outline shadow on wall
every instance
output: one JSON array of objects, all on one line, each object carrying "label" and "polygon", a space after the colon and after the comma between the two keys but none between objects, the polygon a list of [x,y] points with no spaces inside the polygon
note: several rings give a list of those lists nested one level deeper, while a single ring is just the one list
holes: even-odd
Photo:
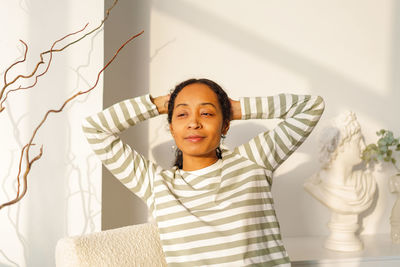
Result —
[{"label": "shadow on wall", "polygon": [[[19,202],[14,205],[6,207],[2,212],[7,212],[7,216],[9,221],[9,225],[13,226],[13,231],[16,238],[19,242],[20,247],[25,261],[27,261],[28,249],[26,238],[23,234],[23,229],[21,229],[21,210],[23,210],[21,207],[22,202]],[[12,151],[10,154],[10,158],[11,160],[9,165],[8,170],[4,177],[2,177],[2,194],[6,196],[6,198],[10,200],[14,198],[17,194],[16,188],[17,188],[16,184],[17,182],[14,175],[10,175],[16,171],[12,169],[15,165],[13,161],[18,159],[20,151]],[[18,119],[14,118],[12,111],[12,107],[10,107],[9,103],[5,101],[5,110],[3,111],[7,113],[8,120],[11,124],[13,130],[14,140],[18,145],[18,147],[23,147],[21,139],[20,124],[29,114],[28,112],[24,114]],[[13,265],[4,265],[7,266],[19,266],[19,264],[12,259],[12,257],[7,255],[1,248],[0,250],[0,255],[8,262]],[[10,183],[9,180],[11,180],[14,187],[14,191],[10,192],[9,193],[6,185]],[[2,261],[0,264],[4,264]],[[4,112],[2,115],[5,116]]]},{"label": "shadow on wall", "polygon": [[[388,57],[390,61],[390,65],[389,68],[390,72],[389,81],[388,85],[393,95],[393,102],[391,107],[398,106],[394,104],[397,104],[400,98],[400,74],[399,76],[400,70],[400,1],[393,1],[393,12],[392,19],[393,17],[392,27],[393,31],[392,35],[392,40],[391,53]],[[392,113],[387,113],[392,115],[394,115],[390,117],[396,117],[397,121],[397,128],[400,128],[400,121],[397,116],[395,116],[399,114],[398,110],[396,113],[394,109]]]},{"label": "shadow on wall", "polygon": [[[65,208],[65,188],[59,184],[64,185],[66,169],[63,158],[67,151],[68,127],[66,123],[68,116],[63,112],[56,115],[57,119],[48,119],[35,139],[35,144],[43,144],[43,156],[34,166],[30,174],[27,197],[26,202],[26,218],[24,215],[26,226],[26,251],[24,251],[26,266],[54,266],[54,260],[51,256],[58,239],[65,234],[66,227],[64,218],[67,212]],[[68,98],[71,89],[68,85],[67,75],[61,70],[63,66],[68,66],[68,60],[66,56],[59,56],[53,59],[58,63],[51,66],[51,73],[46,74],[46,78],[40,80],[39,88],[34,88],[25,94],[29,99],[26,109],[31,113],[27,122],[30,133],[37,126],[39,118],[41,119],[48,110],[58,106],[60,102]],[[60,33],[69,32],[69,18],[71,10],[71,4],[67,2],[53,3],[39,1],[38,3],[28,6],[29,16],[28,30],[30,40],[36,40],[40,37],[46,36],[47,41],[59,38]],[[30,47],[30,53],[37,55],[39,51],[43,51],[42,42],[31,42]],[[28,69],[33,69],[36,62],[33,60],[28,62]],[[36,155],[38,147],[34,147],[31,153]],[[50,10],[54,12],[47,12],[45,17],[42,10]],[[55,91],[55,81],[58,85]],[[49,23],[54,22],[56,26]],[[61,157],[54,157],[56,155]]]},{"label": "shadow on wall", "polygon": [[[123,50],[118,59],[118,64],[115,64],[105,71],[104,76],[104,83],[103,108],[106,108],[120,101],[148,93],[149,84],[150,12],[150,1],[144,0],[134,0],[130,1],[119,1],[113,10],[113,13],[105,25],[104,32],[104,47],[105,61],[112,57],[118,47],[131,35],[144,30],[145,34],[133,43],[134,48]],[[147,221],[147,207],[142,201],[125,187],[103,166],[102,185],[102,230],[112,229],[129,225],[143,223]],[[134,131],[127,130],[121,134],[122,140],[143,155],[147,157],[148,145],[148,123],[144,122],[136,125]],[[114,0],[105,0],[105,7],[110,6]]]},{"label": "shadow on wall", "polygon": [[[24,198],[18,203],[3,209],[7,213],[8,225],[13,230],[8,233],[16,237],[3,241],[21,256],[16,258],[0,249],[1,256],[13,266],[50,266],[54,265],[53,253],[56,242],[60,237],[65,236],[68,229],[68,200],[69,194],[66,198],[65,186],[66,180],[75,171],[80,182],[83,178],[76,161],[76,157],[71,147],[71,126],[66,113],[78,102],[84,102],[88,95],[82,99],[69,103],[62,113],[50,116],[36,136],[34,141],[37,145],[30,150],[30,161],[38,152],[38,148],[42,144],[44,149],[42,158],[34,164],[28,177],[28,191]],[[65,72],[68,60],[64,53],[53,57],[53,63],[50,71],[38,82],[37,86],[15,98],[9,98],[11,106],[7,100],[4,115],[9,123],[14,138],[9,143],[15,143],[17,147],[22,148],[32,135],[47,110],[57,108],[78,89],[78,83],[74,89],[69,87]],[[42,1],[26,8],[19,4],[29,19],[29,39],[29,54],[36,56],[49,47],[43,47],[44,43],[57,39],[60,34],[68,32],[70,28],[67,22],[70,14],[71,5],[67,3],[50,5]],[[19,160],[19,152],[11,151],[11,160],[8,172],[2,181],[2,192],[11,201],[17,194],[17,189],[16,171],[11,169],[15,165],[13,161]],[[85,216],[82,234],[90,226],[93,232],[93,213],[89,214],[91,192],[84,191],[81,187],[82,210]],[[88,55],[87,64],[80,67],[85,67],[89,65],[93,44],[97,34],[91,37],[91,50]],[[32,71],[37,61],[28,57],[26,63]],[[48,21],[56,22],[57,31],[53,30]],[[55,11],[42,16],[45,8]],[[12,190],[7,192],[6,183],[13,185]],[[22,110],[28,112],[22,115],[20,103],[24,103]],[[40,36],[45,38],[43,42],[36,42]],[[44,56],[46,63],[49,58]],[[84,202],[88,197],[89,203]],[[89,173],[84,177],[91,177]]]},{"label": "shadow on wall", "polygon": [[[338,114],[342,109],[350,107],[361,112],[364,116],[379,122],[383,125],[400,127],[398,118],[394,115],[400,112],[398,104],[400,97],[400,78],[398,74],[400,70],[400,5],[399,1],[393,1],[393,20],[392,24],[393,30],[391,51],[388,57],[388,68],[390,73],[386,95],[376,93],[375,89],[357,81],[350,76],[333,69],[314,60],[287,48],[275,42],[248,31],[244,28],[211,13],[187,1],[175,0],[172,4],[166,1],[154,0],[151,7],[195,28],[213,37],[254,55],[258,58],[271,62],[287,70],[305,77],[309,82],[312,89],[312,94],[323,96],[326,102],[326,107],[323,120]],[[303,177],[298,177],[300,179],[285,179],[289,176],[297,177],[298,173],[313,173],[308,171],[316,168],[315,160],[305,162],[292,171],[286,173],[280,183],[279,187],[284,190],[289,184],[302,189]],[[170,162],[166,162],[167,156],[163,157],[159,155],[167,155],[171,150],[172,142],[168,142],[154,148],[152,153],[157,161],[163,166],[169,166]],[[284,221],[299,220],[295,227],[306,224],[300,213],[298,219],[288,215]],[[305,195],[303,199],[299,199],[301,203],[296,203],[298,210],[309,209],[305,204],[305,198],[310,197]],[[277,197],[284,199],[284,202],[290,203],[292,197],[289,193]],[[311,148],[304,144],[306,149],[302,151],[310,154]],[[371,213],[371,209],[362,214],[363,218]],[[324,213],[323,208],[315,206],[319,212]],[[249,130],[252,128],[243,126],[243,129]],[[337,45],[345,45],[338,40]],[[250,136],[257,131],[247,134]],[[383,114],[390,114],[384,117]]]},{"label": "shadow on wall", "polygon": [[[173,5],[167,1],[159,1],[153,1],[152,8],[156,9],[197,28],[202,31],[226,42],[267,61],[272,62],[284,68],[307,78],[310,82],[313,93],[321,95],[326,99],[332,99],[346,107],[350,106],[379,121],[387,125],[395,124],[398,120],[393,116],[379,117],[374,109],[369,108],[379,105],[382,112],[389,111],[396,103],[395,99],[400,99],[399,79],[395,77],[400,68],[399,51],[400,36],[399,31],[400,26],[399,17],[400,3],[395,2],[394,26],[395,30],[393,43],[392,62],[390,67],[393,75],[390,91],[386,97],[377,94],[373,92],[373,88],[369,88],[359,83],[346,75],[318,63],[313,60],[286,48],[279,44],[256,35],[239,26],[232,25],[234,24],[185,1],[179,0],[175,0]],[[325,113],[337,114],[340,109],[332,110],[328,101]],[[358,101],[361,94],[363,101]]]},{"label": "shadow on wall", "polygon": [[[68,181],[66,188],[66,205],[65,210],[67,211],[64,220],[64,225],[68,226],[74,220],[68,216],[70,216],[69,205],[74,199],[78,199],[81,204],[81,211],[83,218],[83,224],[79,234],[81,235],[94,232],[96,229],[97,216],[100,216],[101,210],[97,209],[97,207],[101,207],[101,196],[96,194],[98,191],[95,185],[99,183],[98,177],[94,176],[97,167],[98,159],[94,153],[86,157],[85,160],[86,172],[83,173],[79,162],[79,158],[71,148],[72,144],[71,143],[73,137],[71,135],[72,131],[72,127],[70,123],[67,123],[66,127],[67,137],[67,148],[66,157],[64,162],[67,172],[66,176]],[[97,31],[90,39],[90,49],[87,55],[86,62],[75,69],[71,69],[76,75],[76,82],[74,88],[71,93],[77,92],[83,88],[89,88],[93,86],[93,81],[87,79],[84,75],[80,74],[87,68],[91,66],[91,60],[93,57],[94,46],[95,40],[102,31]],[[88,99],[92,95],[89,93],[75,99],[70,105],[65,108],[66,112],[73,108],[74,105],[87,103]],[[66,233],[59,237],[71,236],[71,233],[66,229]],[[102,88],[96,88],[93,90],[98,90]],[[79,131],[81,128],[80,123],[79,125]],[[82,134],[80,136],[84,138]]]}]

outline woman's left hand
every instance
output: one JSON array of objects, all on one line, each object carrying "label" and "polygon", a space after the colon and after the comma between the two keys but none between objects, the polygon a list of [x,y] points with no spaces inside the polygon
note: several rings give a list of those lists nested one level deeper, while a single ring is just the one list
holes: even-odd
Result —
[{"label": "woman's left hand", "polygon": [[242,116],[240,101],[236,101],[229,98],[229,99],[231,103],[231,120],[240,120]]}]

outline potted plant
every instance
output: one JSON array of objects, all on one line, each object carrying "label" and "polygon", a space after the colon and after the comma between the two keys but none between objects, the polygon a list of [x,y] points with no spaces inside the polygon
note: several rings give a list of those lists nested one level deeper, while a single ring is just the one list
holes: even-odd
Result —
[{"label": "potted plant", "polygon": [[380,137],[376,143],[372,143],[366,146],[367,147],[363,150],[361,158],[368,163],[387,162],[393,166],[396,170],[396,174],[390,177],[389,182],[389,188],[391,192],[397,194],[397,198],[393,207],[390,219],[391,227],[391,234],[392,242],[396,244],[400,244],[400,168],[398,162],[398,158],[400,154],[400,138],[395,138],[392,131],[382,129],[376,133]]}]

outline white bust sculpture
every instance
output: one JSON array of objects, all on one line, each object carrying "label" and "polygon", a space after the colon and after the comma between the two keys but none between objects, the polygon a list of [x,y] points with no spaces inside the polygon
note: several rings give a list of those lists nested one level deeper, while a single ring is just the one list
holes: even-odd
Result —
[{"label": "white bust sculpture", "polygon": [[328,225],[331,233],[325,243],[325,247],[329,249],[341,251],[357,251],[363,248],[361,241],[355,234],[359,227],[358,222],[358,214],[364,211],[372,204],[376,186],[375,180],[368,171],[354,170],[362,161],[360,157],[362,151],[365,146],[360,126],[354,113],[350,112],[346,112],[335,118],[333,125],[324,129],[320,139],[320,160],[322,164],[322,169],[304,183],[304,187],[309,193],[332,211],[331,219]]}]

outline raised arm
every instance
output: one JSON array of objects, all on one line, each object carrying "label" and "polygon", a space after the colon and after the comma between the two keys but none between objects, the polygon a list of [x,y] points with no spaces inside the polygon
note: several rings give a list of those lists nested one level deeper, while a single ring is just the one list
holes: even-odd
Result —
[{"label": "raised arm", "polygon": [[[269,170],[273,171],[297,149],[311,132],[319,120],[324,110],[324,100],[319,96],[284,94],[265,97],[246,97],[240,98],[241,120],[254,119],[268,119],[277,118],[284,119],[274,129],[260,134],[252,139],[248,143],[238,146],[234,151],[240,154]],[[238,106],[238,102],[232,106]]]},{"label": "raised arm", "polygon": [[[122,142],[118,134],[137,123],[158,115],[164,113],[163,103],[159,101],[161,98],[152,99],[149,94],[142,96],[122,101],[98,113],[84,119],[82,125],[83,131],[91,147],[107,169],[129,189],[140,197],[150,208],[153,203],[153,180],[152,178],[158,166],[148,160],[134,150],[128,145]],[[154,105],[153,101],[158,104]]]}]

